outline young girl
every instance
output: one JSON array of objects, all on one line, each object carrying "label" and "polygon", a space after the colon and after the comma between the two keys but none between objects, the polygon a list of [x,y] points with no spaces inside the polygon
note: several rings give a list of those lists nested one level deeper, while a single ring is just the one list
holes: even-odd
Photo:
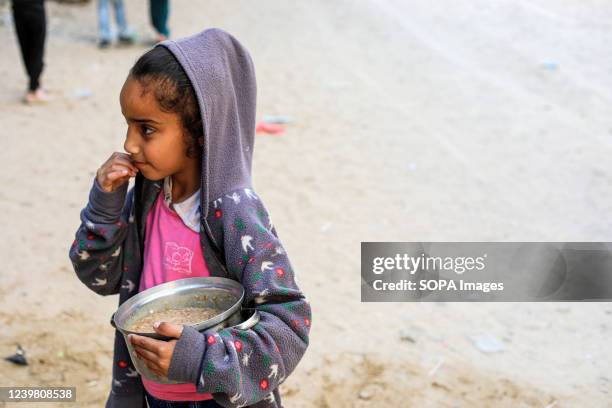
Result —
[{"label": "young girl", "polygon": [[[295,368],[307,348],[311,315],[310,306],[296,284],[292,268],[260,197],[252,190],[251,169],[255,123],[256,85],[253,65],[248,52],[235,38],[220,29],[211,29],[181,40],[163,42],[142,56],[131,70],[120,94],[121,110],[127,121],[125,153],[113,153],[97,172],[70,254],[77,276],[92,290],[102,295],[119,294],[119,305],[142,290],[168,281],[195,276],[224,276],[238,280],[245,288],[244,306],[258,309],[262,319],[250,329],[242,330],[231,328],[200,333],[191,327],[162,322],[156,328],[157,333],[177,339],[164,342],[142,336],[132,336],[131,341],[138,355],[152,371],[180,384],[159,384],[140,377],[132,365],[123,336],[116,331],[112,387],[106,407],[146,407],[145,398],[150,407],[281,407],[278,387]],[[128,191],[128,180],[135,176],[134,187]]]}]

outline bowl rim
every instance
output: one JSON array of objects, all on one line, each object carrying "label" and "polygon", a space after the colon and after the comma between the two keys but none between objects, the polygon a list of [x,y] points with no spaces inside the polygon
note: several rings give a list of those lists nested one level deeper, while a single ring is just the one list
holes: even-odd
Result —
[{"label": "bowl rim", "polygon": [[120,305],[111,318],[111,324],[124,335],[132,334],[149,337],[162,340],[167,340],[171,338],[152,332],[136,332],[125,329],[123,325],[126,323],[127,319],[137,308],[159,298],[163,297],[166,291],[168,295],[180,292],[182,290],[197,288],[207,288],[224,289],[230,292],[238,292],[237,300],[230,308],[208,320],[189,326],[199,331],[212,327],[222,322],[241,309],[245,293],[244,288],[239,282],[231,279],[219,277],[192,277],[172,281],[157,285],[138,293]]}]

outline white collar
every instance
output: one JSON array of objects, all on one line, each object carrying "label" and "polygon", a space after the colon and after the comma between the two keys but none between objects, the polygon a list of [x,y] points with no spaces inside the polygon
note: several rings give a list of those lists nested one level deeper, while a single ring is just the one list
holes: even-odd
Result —
[{"label": "white collar", "polygon": [[172,177],[169,176],[164,179],[163,187],[164,197],[164,201],[167,207],[174,210],[188,228],[196,232],[200,232],[200,188],[188,198],[179,203],[172,203]]}]

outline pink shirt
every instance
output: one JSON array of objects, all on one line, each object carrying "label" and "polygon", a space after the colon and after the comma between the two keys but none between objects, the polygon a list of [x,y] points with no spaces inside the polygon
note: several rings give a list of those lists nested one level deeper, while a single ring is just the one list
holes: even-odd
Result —
[{"label": "pink shirt", "polygon": [[[191,277],[203,277],[210,276],[201,248],[199,233],[187,227],[179,215],[165,203],[162,190],[147,216],[144,256],[144,264],[138,292],[166,282]],[[212,395],[196,393],[195,385],[190,383],[172,384],[162,384],[154,382],[142,377],[142,381],[147,391],[157,399],[172,401],[196,401],[212,399]]]}]

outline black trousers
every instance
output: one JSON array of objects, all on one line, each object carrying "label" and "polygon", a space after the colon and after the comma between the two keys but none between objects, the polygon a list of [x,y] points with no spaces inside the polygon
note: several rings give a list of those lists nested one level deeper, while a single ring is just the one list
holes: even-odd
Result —
[{"label": "black trousers", "polygon": [[44,0],[13,0],[12,4],[12,8],[15,27],[21,50],[22,57],[29,79],[29,90],[33,91],[39,88],[39,79],[44,67],[43,59],[46,34],[46,17],[44,5]]}]

